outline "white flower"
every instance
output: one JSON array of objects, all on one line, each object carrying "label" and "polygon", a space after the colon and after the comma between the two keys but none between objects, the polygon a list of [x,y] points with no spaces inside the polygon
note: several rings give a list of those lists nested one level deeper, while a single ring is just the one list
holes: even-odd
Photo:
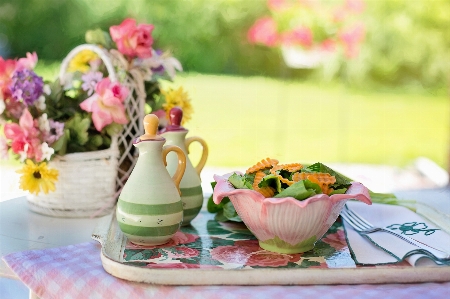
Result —
[{"label": "white flower", "polygon": [[172,57],[168,57],[163,59],[163,65],[165,69],[169,75],[172,80],[174,78],[176,73],[175,70],[182,71],[182,66],[181,64],[176,58]]},{"label": "white flower", "polygon": [[42,111],[46,109],[45,97],[42,94],[35,102],[34,104],[36,108],[37,108]]},{"label": "white flower", "polygon": [[65,73],[62,79],[63,79],[62,82],[64,83],[63,88],[64,90],[68,90],[72,88],[73,86],[73,82],[74,73],[68,72],[70,73]]},{"label": "white flower", "polygon": [[50,148],[46,142],[43,142],[41,146],[42,156],[42,160],[46,160],[45,159],[49,161],[54,153],[54,150],[51,146]]},{"label": "white flower", "polygon": [[46,132],[50,132],[50,125],[48,119],[48,117],[46,113],[43,113],[38,119],[39,129],[43,132],[48,133]]},{"label": "white flower", "polygon": [[52,94],[51,93],[51,89],[49,85],[47,84],[45,84],[43,88],[43,92],[48,95]]},{"label": "white flower", "polygon": [[0,99],[0,114],[2,114],[4,112],[5,108],[5,104],[3,100],[4,99]]},{"label": "white flower", "polygon": [[159,55],[157,51],[153,50],[152,53],[152,57],[144,59],[140,61],[136,61],[135,65],[145,69],[148,73],[152,68],[154,71],[162,67],[165,72],[169,75],[171,79],[174,79],[177,70],[182,72],[182,65],[177,59],[173,57],[167,52],[160,54]]},{"label": "white flower", "polygon": [[24,150],[20,152],[19,153],[20,157],[19,159],[22,164],[28,156],[27,157],[27,153],[29,146],[28,142],[27,144],[24,145]]},{"label": "white flower", "polygon": [[0,137],[0,159],[6,160],[9,159],[8,148],[7,142],[5,137]]}]

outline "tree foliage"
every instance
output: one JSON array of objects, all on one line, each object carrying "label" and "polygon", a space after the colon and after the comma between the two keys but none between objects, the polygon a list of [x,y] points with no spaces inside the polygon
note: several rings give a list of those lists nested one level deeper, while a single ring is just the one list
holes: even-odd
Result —
[{"label": "tree foliage", "polygon": [[[169,48],[182,63],[186,71],[248,75],[281,76],[284,66],[279,50],[249,44],[246,38],[247,31],[255,20],[268,12],[265,0],[128,0],[3,0],[0,4],[0,56],[19,57],[30,51],[36,51],[41,59],[60,60],[75,46],[83,42],[85,30],[99,28],[106,29],[110,26],[119,23],[126,17],[134,17],[140,22],[146,22],[155,24],[154,34],[157,47]],[[420,85],[431,88],[442,88],[449,85],[450,50],[450,1],[444,0],[366,0],[366,7],[363,18],[366,30],[366,37],[359,56],[352,60],[337,58],[330,62],[322,69],[315,71],[291,71],[290,75],[294,77],[320,76],[325,79],[340,78],[358,84],[374,83],[386,85]]]}]

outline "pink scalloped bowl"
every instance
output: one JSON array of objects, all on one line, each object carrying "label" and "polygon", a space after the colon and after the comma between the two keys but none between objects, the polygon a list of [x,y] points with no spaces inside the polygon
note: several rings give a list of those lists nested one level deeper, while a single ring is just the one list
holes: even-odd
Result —
[{"label": "pink scalloped bowl", "polygon": [[278,198],[266,198],[256,191],[247,189],[236,189],[226,180],[231,173],[223,176],[215,175],[214,178],[217,183],[213,192],[213,201],[218,205],[224,197],[229,197],[238,214],[248,228],[258,239],[260,247],[266,250],[281,253],[299,253],[313,249],[315,244],[327,231],[336,220],[348,199],[355,199],[370,205],[371,201],[368,189],[360,183],[354,181],[345,194],[336,194],[329,196],[325,194],[319,194],[302,201],[296,199],[292,197]]}]

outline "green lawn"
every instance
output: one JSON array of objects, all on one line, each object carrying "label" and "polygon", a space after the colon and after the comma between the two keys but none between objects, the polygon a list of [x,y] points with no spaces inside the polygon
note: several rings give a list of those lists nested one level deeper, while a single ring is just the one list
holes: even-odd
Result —
[{"label": "green lawn", "polygon": [[[193,74],[183,74],[175,79],[175,86],[181,85],[189,91],[194,109],[193,119],[185,126],[190,130],[189,136],[199,136],[205,139],[209,145],[210,153],[207,164],[213,166],[243,166],[250,165],[266,157],[276,158],[283,162],[345,162],[383,164],[405,166],[419,156],[428,157],[446,169],[450,142],[450,100],[445,96],[422,93],[417,94],[406,91],[379,92],[372,90],[363,91],[348,88],[342,84],[332,84],[308,82],[291,82],[261,77],[239,77]],[[58,70],[57,64],[47,64],[36,71],[48,79],[54,77]],[[192,149],[193,160],[198,158],[198,149],[193,144]]]},{"label": "green lawn", "polygon": [[276,158],[283,162],[346,162],[384,164],[403,166],[420,156],[428,157],[443,167],[447,167],[448,149],[450,142],[450,100],[444,96],[440,96],[394,92],[360,91],[348,89],[344,85],[296,82],[292,83],[260,77],[249,78],[191,74],[176,78],[176,85],[182,85],[190,92],[194,109],[194,118],[186,125],[190,130],[189,136],[201,136],[208,142],[210,149],[209,165],[220,166],[241,166],[250,165],[266,157]]}]

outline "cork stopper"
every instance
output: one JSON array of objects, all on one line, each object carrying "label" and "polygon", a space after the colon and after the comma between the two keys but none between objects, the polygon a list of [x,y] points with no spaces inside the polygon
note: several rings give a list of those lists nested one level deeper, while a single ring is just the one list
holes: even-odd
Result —
[{"label": "cork stopper", "polygon": [[187,131],[181,124],[183,116],[183,112],[181,108],[177,107],[173,107],[169,112],[169,125],[165,128],[163,132],[185,131]]},{"label": "cork stopper", "polygon": [[157,134],[158,127],[159,123],[159,120],[157,116],[153,114],[147,114],[144,118],[143,122],[144,126],[145,134],[141,135],[139,139],[140,140],[142,141],[147,140],[163,140],[164,138],[158,135]]}]

